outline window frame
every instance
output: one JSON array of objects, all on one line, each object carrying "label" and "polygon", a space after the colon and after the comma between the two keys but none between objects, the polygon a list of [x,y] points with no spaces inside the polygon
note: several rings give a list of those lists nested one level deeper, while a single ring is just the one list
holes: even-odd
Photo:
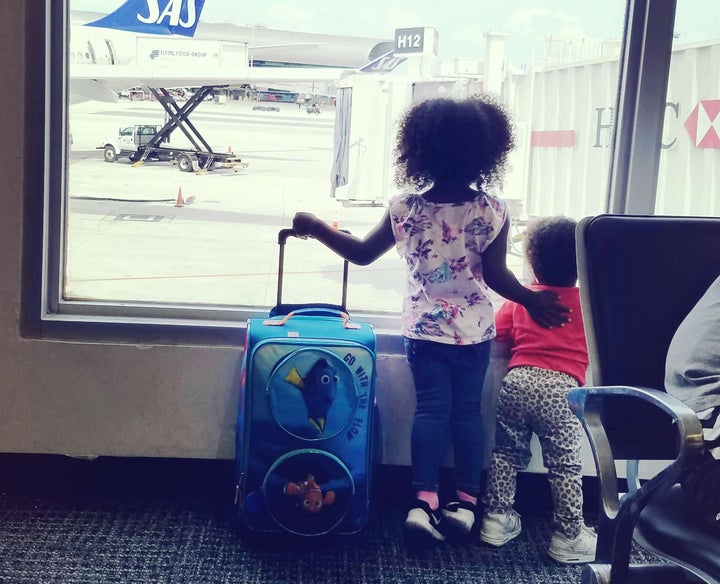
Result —
[{"label": "window frame", "polygon": [[[26,0],[25,45],[26,63],[25,96],[23,258],[20,331],[23,337],[149,343],[240,344],[247,319],[267,316],[265,312],[251,307],[206,307],[109,302],[67,302],[63,300],[61,271],[64,264],[64,231],[66,172],[68,70],[67,43],[69,16],[67,2],[60,0]],[[616,111],[618,115],[615,129],[606,212],[653,214],[672,41],[676,0],[629,0],[627,6]],[[353,314],[357,318],[373,322],[378,333],[378,349],[402,353],[398,318]]]},{"label": "window frame", "polygon": [[654,215],[655,209],[663,128],[673,40],[673,30],[677,0],[629,0],[626,15],[625,33],[621,53],[621,65],[616,110],[618,114],[614,137],[608,198],[607,212],[615,214],[639,214]]}]

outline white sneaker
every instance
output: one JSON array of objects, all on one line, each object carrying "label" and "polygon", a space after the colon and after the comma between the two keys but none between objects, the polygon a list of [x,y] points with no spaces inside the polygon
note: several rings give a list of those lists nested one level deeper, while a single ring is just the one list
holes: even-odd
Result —
[{"label": "white sneaker", "polygon": [[483,518],[479,536],[481,540],[495,546],[502,546],[519,535],[522,529],[520,515],[512,509],[503,513],[486,513]]},{"label": "white sneaker", "polygon": [[553,533],[548,551],[551,558],[561,563],[570,564],[588,563],[594,561],[596,553],[597,537],[596,533],[590,528],[583,526],[578,536],[574,539],[570,539],[558,532]]},{"label": "white sneaker", "polygon": [[469,534],[475,522],[475,517],[476,505],[463,501],[455,501],[447,504],[442,511],[443,516],[449,526],[456,531],[465,534]]},{"label": "white sneaker", "polygon": [[445,541],[445,534],[443,533],[442,516],[439,510],[431,510],[429,506],[426,502],[417,500],[409,511],[404,525],[406,534],[413,539],[420,539],[440,541]]}]

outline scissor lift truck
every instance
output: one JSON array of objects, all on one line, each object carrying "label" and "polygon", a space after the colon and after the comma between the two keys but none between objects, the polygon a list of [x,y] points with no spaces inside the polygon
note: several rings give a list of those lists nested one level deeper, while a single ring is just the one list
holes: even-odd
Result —
[{"label": "scissor lift truck", "polygon": [[[226,153],[215,153],[189,119],[190,113],[211,94],[217,86],[203,86],[196,92],[180,107],[170,93],[165,88],[149,88],[152,93],[168,114],[167,121],[164,126],[143,124],[131,126],[120,130],[117,137],[98,147],[104,151],[104,160],[111,163],[122,157],[128,157],[134,166],[143,164],[146,160],[161,161],[171,161],[177,164],[179,170],[185,172],[203,172],[217,167],[237,169],[249,166],[241,158],[230,152]],[[194,148],[175,148],[168,145],[172,132],[179,128]]]}]

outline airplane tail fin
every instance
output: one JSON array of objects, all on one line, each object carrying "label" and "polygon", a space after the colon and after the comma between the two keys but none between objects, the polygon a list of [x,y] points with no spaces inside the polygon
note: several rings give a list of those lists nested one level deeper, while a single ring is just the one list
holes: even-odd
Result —
[{"label": "airplane tail fin", "polygon": [[115,11],[93,22],[88,23],[84,26],[105,28],[149,34],[193,36],[203,8],[205,0],[128,0]]}]

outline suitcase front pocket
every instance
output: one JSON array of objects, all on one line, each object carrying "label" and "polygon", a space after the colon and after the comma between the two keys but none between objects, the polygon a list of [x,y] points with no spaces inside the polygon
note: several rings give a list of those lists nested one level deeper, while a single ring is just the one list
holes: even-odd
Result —
[{"label": "suitcase front pocket", "polygon": [[343,462],[337,457],[326,451],[310,449],[301,449],[287,453],[275,462],[268,471],[262,487],[270,516],[282,529],[298,535],[320,535],[330,532],[342,522],[351,507],[355,490],[355,486],[351,473]]},{"label": "suitcase front pocket", "polygon": [[321,348],[301,348],[290,353],[278,362],[269,377],[267,388],[272,416],[276,423],[287,433],[302,440],[323,440],[335,436],[349,425],[358,406],[359,395],[356,377],[346,362],[335,353]]}]

